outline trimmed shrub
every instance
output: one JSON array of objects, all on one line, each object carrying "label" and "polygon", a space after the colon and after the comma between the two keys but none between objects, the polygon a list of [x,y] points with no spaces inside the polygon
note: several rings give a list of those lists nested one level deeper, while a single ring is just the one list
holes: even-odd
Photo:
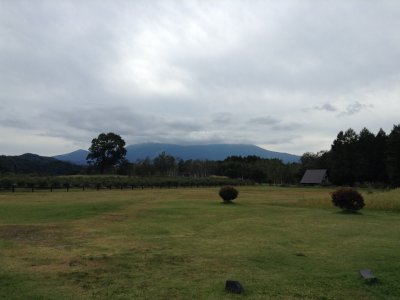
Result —
[{"label": "trimmed shrub", "polygon": [[342,188],[337,190],[332,193],[331,194],[332,201],[334,205],[346,211],[353,212],[355,212],[363,208],[365,204],[364,205],[364,200],[361,194],[357,191],[353,189],[349,188]]},{"label": "trimmed shrub", "polygon": [[219,191],[219,195],[223,200],[226,203],[231,203],[232,200],[236,199],[239,193],[234,187],[230,186],[223,186]]}]

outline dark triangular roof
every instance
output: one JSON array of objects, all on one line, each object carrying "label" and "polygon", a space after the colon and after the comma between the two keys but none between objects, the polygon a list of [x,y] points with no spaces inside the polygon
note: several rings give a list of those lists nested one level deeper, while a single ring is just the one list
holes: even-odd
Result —
[{"label": "dark triangular roof", "polygon": [[300,183],[303,184],[320,184],[326,181],[327,179],[327,170],[325,169],[309,169],[311,170],[306,170],[306,171]]}]

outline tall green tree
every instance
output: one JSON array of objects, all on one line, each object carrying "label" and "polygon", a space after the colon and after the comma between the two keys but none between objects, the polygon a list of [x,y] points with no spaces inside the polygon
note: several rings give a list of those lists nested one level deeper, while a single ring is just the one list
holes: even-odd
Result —
[{"label": "tall green tree", "polygon": [[151,176],[155,173],[153,164],[149,157],[147,157],[143,160],[138,161],[134,164],[135,174],[135,175],[144,176]]},{"label": "tall green tree", "polygon": [[162,152],[156,158],[155,157],[153,162],[155,168],[159,173],[161,175],[173,176],[176,175],[176,170],[177,170],[176,166],[175,159],[173,156],[169,155],[164,152]]},{"label": "tall green tree", "polygon": [[355,173],[358,182],[371,182],[375,181],[375,164],[377,159],[380,159],[376,155],[376,138],[374,134],[370,132],[367,128],[363,128],[359,133],[356,148],[357,161]]},{"label": "tall green tree", "polygon": [[387,168],[390,184],[397,187],[400,186],[400,124],[394,126],[391,132],[388,137],[387,142]]},{"label": "tall green tree", "polygon": [[375,138],[375,146],[374,150],[375,152],[374,167],[373,167],[375,174],[375,181],[382,183],[386,183],[388,181],[388,177],[386,165],[387,146],[387,142],[388,138],[385,132],[381,129],[380,129]]},{"label": "tall green tree", "polygon": [[126,154],[125,141],[118,135],[114,133],[111,132],[107,133],[101,133],[98,137],[93,139],[90,146],[89,151],[87,158],[88,163],[97,167],[102,174],[106,171],[108,171],[112,169],[123,162]]},{"label": "tall green tree", "polygon": [[347,184],[352,185],[356,182],[357,178],[356,170],[358,158],[357,148],[358,134],[351,128],[344,132],[340,131],[333,143],[331,147],[330,154],[330,179],[336,184]]},{"label": "tall green tree", "polygon": [[320,151],[316,153],[308,152],[307,152],[302,155],[300,159],[301,167],[300,171],[303,175],[307,169],[327,169],[328,167],[328,160],[329,152],[327,151]]}]

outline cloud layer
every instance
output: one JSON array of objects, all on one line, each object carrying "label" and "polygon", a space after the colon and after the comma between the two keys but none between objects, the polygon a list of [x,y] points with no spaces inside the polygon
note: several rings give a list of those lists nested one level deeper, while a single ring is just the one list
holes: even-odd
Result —
[{"label": "cloud layer", "polygon": [[113,131],[122,135],[128,144],[144,142],[197,143],[253,143],[272,150],[297,153],[327,149],[337,133],[350,127],[359,130],[364,127],[376,132],[381,126],[386,131],[399,122],[396,112],[400,111],[400,70],[398,29],[400,25],[400,3],[393,1],[247,1],[37,1],[16,1],[0,2],[0,110],[0,154],[20,154],[26,152],[53,155],[88,147],[92,138],[103,132]]}]

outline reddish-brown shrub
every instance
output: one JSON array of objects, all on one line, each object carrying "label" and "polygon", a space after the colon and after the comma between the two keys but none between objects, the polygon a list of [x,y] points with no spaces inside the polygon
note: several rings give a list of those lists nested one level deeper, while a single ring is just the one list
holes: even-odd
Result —
[{"label": "reddish-brown shrub", "polygon": [[350,188],[341,188],[331,193],[331,195],[332,201],[334,205],[346,211],[349,211],[354,212],[363,208],[365,204],[364,205],[364,200],[362,196],[359,192],[354,189]]},{"label": "reddish-brown shrub", "polygon": [[229,203],[237,197],[239,193],[234,187],[230,186],[224,186],[223,188],[222,186],[219,192],[219,195],[223,200],[225,203]]}]

